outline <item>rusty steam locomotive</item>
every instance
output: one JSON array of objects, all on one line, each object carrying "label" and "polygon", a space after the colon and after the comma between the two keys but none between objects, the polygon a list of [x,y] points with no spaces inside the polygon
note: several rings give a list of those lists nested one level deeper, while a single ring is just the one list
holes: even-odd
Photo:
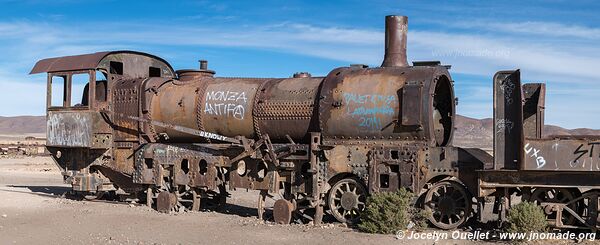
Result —
[{"label": "rusty steam locomotive", "polygon": [[[430,211],[429,219],[434,226],[444,229],[454,229],[471,217],[481,215],[487,200],[494,199],[494,211],[502,221],[514,193],[542,205],[555,226],[598,228],[598,197],[600,182],[600,159],[594,138],[542,137],[545,85],[541,84],[521,84],[519,70],[498,72],[494,77],[494,157],[480,149],[452,147],[456,101],[449,67],[436,62],[406,62],[407,16],[386,16],[385,55],[381,68],[355,65],[333,69],[326,77],[313,77],[307,73],[297,73],[289,78],[258,78],[216,77],[203,60],[199,69],[175,70],[164,60],[152,55],[130,51],[105,52],[47,59],[38,62],[30,73],[48,72],[47,123],[47,147],[73,191],[89,195],[108,193],[135,196],[161,211],[184,210],[199,210],[204,199],[225,202],[229,189],[242,188],[259,190],[258,213],[262,217],[266,196],[277,197],[273,210],[274,221],[287,224],[296,214],[320,223],[325,212],[342,222],[355,223],[369,193],[406,188],[419,196],[417,204]],[[72,104],[74,77],[84,74],[88,79],[81,101]],[[62,95],[52,97],[58,90]]]}]

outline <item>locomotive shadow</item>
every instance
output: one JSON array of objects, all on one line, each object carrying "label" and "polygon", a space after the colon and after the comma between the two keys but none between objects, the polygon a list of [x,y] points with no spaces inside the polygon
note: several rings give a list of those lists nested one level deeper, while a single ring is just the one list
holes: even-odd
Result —
[{"label": "locomotive shadow", "polygon": [[8,191],[22,193],[31,194],[49,197],[53,197],[57,198],[62,196],[66,193],[72,189],[70,187],[56,186],[45,186],[23,185],[6,185],[7,187],[25,189],[27,189],[31,192],[16,190],[5,190]]},{"label": "locomotive shadow", "polygon": [[[251,207],[229,203],[228,203],[219,208],[213,208],[203,207],[205,211],[212,211],[223,214],[229,215],[233,215],[243,217],[251,217],[258,218],[258,211],[255,207]],[[262,220],[265,221],[274,222],[273,213],[273,207],[265,207]],[[302,217],[298,214],[294,214],[292,220],[292,224],[307,224],[310,222],[306,218]],[[323,218],[322,223],[326,224],[333,223],[339,223],[333,216],[326,212]],[[312,215],[310,212],[307,214]]]},{"label": "locomotive shadow", "polygon": [[[227,203],[222,206],[218,208],[207,208],[207,210],[212,211],[223,214],[234,215],[242,217],[257,217],[258,215],[258,210],[254,207],[249,207],[236,204]],[[268,209],[266,210],[265,211],[265,217],[270,217],[272,212],[272,211]]]}]

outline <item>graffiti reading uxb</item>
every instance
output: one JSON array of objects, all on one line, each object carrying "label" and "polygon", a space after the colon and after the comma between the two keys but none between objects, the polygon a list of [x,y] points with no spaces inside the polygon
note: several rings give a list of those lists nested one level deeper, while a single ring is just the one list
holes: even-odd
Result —
[{"label": "graffiti reading uxb", "polygon": [[226,91],[210,91],[206,93],[206,99],[204,113],[211,115],[230,117],[240,120],[244,119],[247,103],[247,98],[245,92]]},{"label": "graffiti reading uxb", "polygon": [[392,95],[368,94],[344,93],[343,97],[346,104],[346,113],[352,117],[357,119],[357,126],[364,129],[371,130],[381,130],[384,126],[381,120],[381,116],[387,116],[394,115],[393,105],[397,103],[397,97]]},{"label": "graffiti reading uxb", "polygon": [[527,156],[532,158],[535,159],[537,166],[538,169],[542,168],[546,165],[546,161],[544,157],[544,156],[541,155],[540,150],[535,148],[536,147],[530,147],[530,144],[528,143],[524,146],[525,153]]}]

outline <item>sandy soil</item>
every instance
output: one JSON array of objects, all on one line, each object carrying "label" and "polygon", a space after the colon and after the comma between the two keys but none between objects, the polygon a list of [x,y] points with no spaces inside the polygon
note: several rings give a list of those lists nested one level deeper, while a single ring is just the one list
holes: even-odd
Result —
[{"label": "sandy soil", "polygon": [[289,243],[296,244],[341,244],[345,243],[360,244],[400,244],[404,242],[391,235],[373,235],[360,233],[333,223],[320,226],[304,225],[277,225],[257,220],[254,205],[256,193],[241,191],[235,191],[223,212],[209,212],[170,214],[161,214],[144,206],[80,201],[62,198],[61,194],[70,188],[64,184],[58,170],[48,158],[39,158],[0,159],[0,244],[104,244],[108,243],[121,244],[211,244],[215,243],[236,244],[260,243],[271,244]]},{"label": "sandy soil", "polygon": [[[234,191],[225,208],[218,212],[213,211],[192,213],[168,214],[159,213],[142,205],[139,206],[125,203],[118,204],[101,202],[78,201],[60,197],[69,187],[63,183],[59,172],[49,158],[41,157],[28,157],[17,159],[0,159],[0,244],[176,244],[252,244],[256,243],[273,244],[479,244],[484,242],[478,242],[460,240],[416,240],[398,239],[393,235],[377,235],[361,233],[333,221],[319,226],[294,224],[290,225],[281,225],[260,221],[256,217],[255,202],[257,198],[257,192]],[[428,230],[428,232],[444,232],[439,230]]]}]

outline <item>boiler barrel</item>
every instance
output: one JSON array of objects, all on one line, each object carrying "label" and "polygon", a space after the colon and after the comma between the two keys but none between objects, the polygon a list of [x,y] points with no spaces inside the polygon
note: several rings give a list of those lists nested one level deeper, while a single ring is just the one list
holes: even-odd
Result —
[{"label": "boiler barrel", "polygon": [[[208,76],[199,76],[192,79],[188,79],[184,82],[176,81],[164,84],[158,88],[151,101],[151,116],[154,120],[233,137],[242,136],[249,138],[255,138],[260,134],[268,134],[273,142],[288,142],[287,136],[296,141],[301,141],[308,135],[319,85],[323,78],[313,78],[309,77],[280,79],[258,78],[215,78]],[[155,127],[156,134],[166,133],[171,141],[177,142],[188,141],[198,141],[198,137],[188,135],[165,128]]]},{"label": "boiler barrel", "polygon": [[[296,142],[306,143],[309,132],[321,132],[325,142],[356,143],[366,140],[375,140],[390,143],[399,143],[409,141],[424,141],[433,146],[445,146],[451,142],[455,109],[452,82],[446,68],[442,66],[431,67],[403,67],[369,68],[346,67],[334,70],[325,78],[302,77],[281,79],[225,78],[215,78],[211,76],[201,76],[191,79],[187,78],[182,81],[175,80],[164,84],[157,89],[151,101],[151,116],[154,120],[215,133],[231,137],[240,136],[251,138],[267,133],[274,142],[289,142],[288,136]],[[157,134],[166,133],[172,142],[200,142],[200,138],[165,128],[154,127]]]}]

